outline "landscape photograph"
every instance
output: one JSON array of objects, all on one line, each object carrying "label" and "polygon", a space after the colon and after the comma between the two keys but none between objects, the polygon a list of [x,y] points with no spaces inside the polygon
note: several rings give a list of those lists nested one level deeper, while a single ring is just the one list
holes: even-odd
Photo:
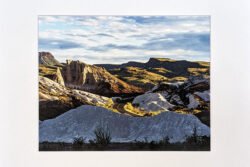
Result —
[{"label": "landscape photograph", "polygon": [[38,113],[39,133],[39,151],[210,151],[210,34],[210,16],[197,15],[141,16],[108,16],[40,15],[38,19],[38,83],[39,109]]}]

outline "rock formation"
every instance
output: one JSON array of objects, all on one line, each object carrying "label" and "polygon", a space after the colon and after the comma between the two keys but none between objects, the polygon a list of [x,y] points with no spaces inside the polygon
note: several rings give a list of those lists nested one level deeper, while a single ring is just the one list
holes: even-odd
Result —
[{"label": "rock formation", "polygon": [[147,111],[154,111],[152,112],[161,111],[168,111],[168,109],[170,109],[174,107],[174,105],[170,104],[164,97],[162,94],[158,93],[145,93],[147,94],[140,95],[136,97],[133,101],[133,104],[137,104],[140,109]]},{"label": "rock formation", "polygon": [[59,67],[51,66],[47,66],[40,64],[39,67],[39,75],[50,79],[64,86],[65,84],[64,85],[64,80],[61,73],[61,68]]},{"label": "rock formation", "polygon": [[39,119],[42,120],[53,118],[73,108],[75,108],[81,105],[86,104],[95,105],[100,106],[106,104],[109,99],[109,98],[97,95],[82,91],[67,88],[62,85],[55,82],[45,77],[40,76],[39,79]]},{"label": "rock formation", "polygon": [[150,89],[157,84],[157,81],[165,81],[170,82],[185,81],[191,76],[196,76],[205,75],[209,76],[210,62],[194,62],[182,60],[174,60],[166,58],[150,58],[148,62],[144,63],[138,62],[130,62],[118,65],[110,64],[97,64],[97,66],[103,67],[108,70],[111,74],[115,75],[119,78],[129,83],[142,88]]},{"label": "rock formation", "polygon": [[117,78],[104,69],[105,68],[95,66],[93,65],[89,65],[79,61],[69,61],[69,59],[63,68],[63,76],[65,83],[66,86],[72,88],[83,90],[102,95],[110,96],[120,94],[131,94],[142,93],[143,91],[142,89],[135,86],[132,86],[121,80]]},{"label": "rock formation", "polygon": [[186,138],[193,135],[195,130],[198,136],[210,136],[210,128],[204,124],[200,122],[198,118],[193,115],[187,114],[180,114],[172,112],[164,112],[156,116],[148,117],[136,117],[128,116],[123,114],[115,113],[101,107],[91,106],[87,105],[83,105],[75,109],[73,109],[65,113],[54,119],[47,120],[40,123],[39,128],[39,142],[73,142],[74,137],[82,137],[86,139],[86,142],[95,138],[94,133],[95,128],[102,125],[108,127],[112,138],[111,142],[123,142],[144,141],[146,137],[148,141],[157,141],[161,140],[166,137],[169,138],[171,143],[180,142],[184,142]]},{"label": "rock formation", "polygon": [[54,56],[49,52],[39,52],[39,64],[42,64],[48,66],[62,66],[62,64],[54,58]]}]

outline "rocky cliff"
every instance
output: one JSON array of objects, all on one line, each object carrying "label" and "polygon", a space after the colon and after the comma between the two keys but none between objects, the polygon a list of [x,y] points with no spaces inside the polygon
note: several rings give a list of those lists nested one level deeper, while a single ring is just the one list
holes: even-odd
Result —
[{"label": "rocky cliff", "polygon": [[42,76],[50,79],[64,86],[65,84],[64,85],[64,80],[61,73],[61,68],[59,67],[51,66],[47,66],[40,64],[39,67],[39,76]]},{"label": "rocky cliff", "polygon": [[78,61],[73,61],[67,60],[66,64],[64,66],[62,71],[64,80],[67,87],[83,90],[102,95],[110,96],[114,95],[123,94],[131,94],[142,93],[143,91],[142,89],[135,86],[132,86],[121,80],[117,78],[111,74],[106,70],[104,68],[91,65]]},{"label": "rocky cliff", "polygon": [[39,79],[39,120],[51,119],[73,108],[75,108],[81,105],[86,104],[101,106],[106,104],[109,99],[109,98],[97,95],[82,91],[67,88],[62,85],[55,82],[45,77],[40,76]]}]

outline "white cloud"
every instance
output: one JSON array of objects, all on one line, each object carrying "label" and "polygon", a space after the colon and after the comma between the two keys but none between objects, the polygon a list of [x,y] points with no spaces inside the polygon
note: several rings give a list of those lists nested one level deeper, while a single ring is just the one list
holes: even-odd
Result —
[{"label": "white cloud", "polygon": [[[39,39],[45,39],[52,42],[47,45],[39,46],[39,50],[49,51],[57,57],[60,61],[64,61],[68,58],[78,58],[89,63],[121,63],[126,60],[134,60],[147,61],[148,57],[160,56],[164,57],[169,56],[178,59],[180,58],[190,60],[209,60],[209,52],[205,51],[196,51],[191,48],[183,49],[181,43],[179,48],[160,50],[153,50],[141,46],[155,38],[163,37],[168,34],[195,33],[210,33],[209,17],[189,16],[172,17],[170,16],[155,18],[150,16],[140,17],[135,17],[103,16],[39,16]],[[57,42],[56,46],[64,46],[69,43],[72,47],[77,46],[76,48],[67,47],[67,49],[58,49],[48,45],[52,45]],[[113,46],[104,48],[104,50],[91,50],[91,48],[100,48],[104,46]],[[175,41],[174,37],[170,37],[168,38],[164,38],[164,40]],[[60,41],[68,41],[64,45],[60,45]],[[134,46],[132,47],[118,47],[120,46]],[[183,42],[188,42],[189,39]]]}]

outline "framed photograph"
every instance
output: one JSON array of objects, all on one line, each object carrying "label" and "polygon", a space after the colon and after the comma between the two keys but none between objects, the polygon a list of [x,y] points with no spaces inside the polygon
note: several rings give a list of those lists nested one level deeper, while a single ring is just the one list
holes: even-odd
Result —
[{"label": "framed photograph", "polygon": [[210,151],[210,16],[110,16],[38,16],[39,36],[38,41],[39,55],[39,150],[44,151],[50,150],[55,151],[61,150],[65,151],[91,151],[95,150],[112,151],[154,151],[158,150],[171,151]]},{"label": "framed photograph", "polygon": [[77,0],[69,1],[28,1],[23,2],[5,1],[0,3],[1,39],[1,86],[2,115],[0,120],[2,133],[0,144],[0,166],[12,167],[47,166],[153,166],[201,166],[205,167],[216,166],[238,166],[249,167],[250,146],[246,142],[249,137],[248,105],[250,98],[249,55],[250,24],[248,17],[250,5],[246,0],[228,2],[224,1],[165,1],[161,0],[151,1],[99,1],[95,0],[90,2]]}]

